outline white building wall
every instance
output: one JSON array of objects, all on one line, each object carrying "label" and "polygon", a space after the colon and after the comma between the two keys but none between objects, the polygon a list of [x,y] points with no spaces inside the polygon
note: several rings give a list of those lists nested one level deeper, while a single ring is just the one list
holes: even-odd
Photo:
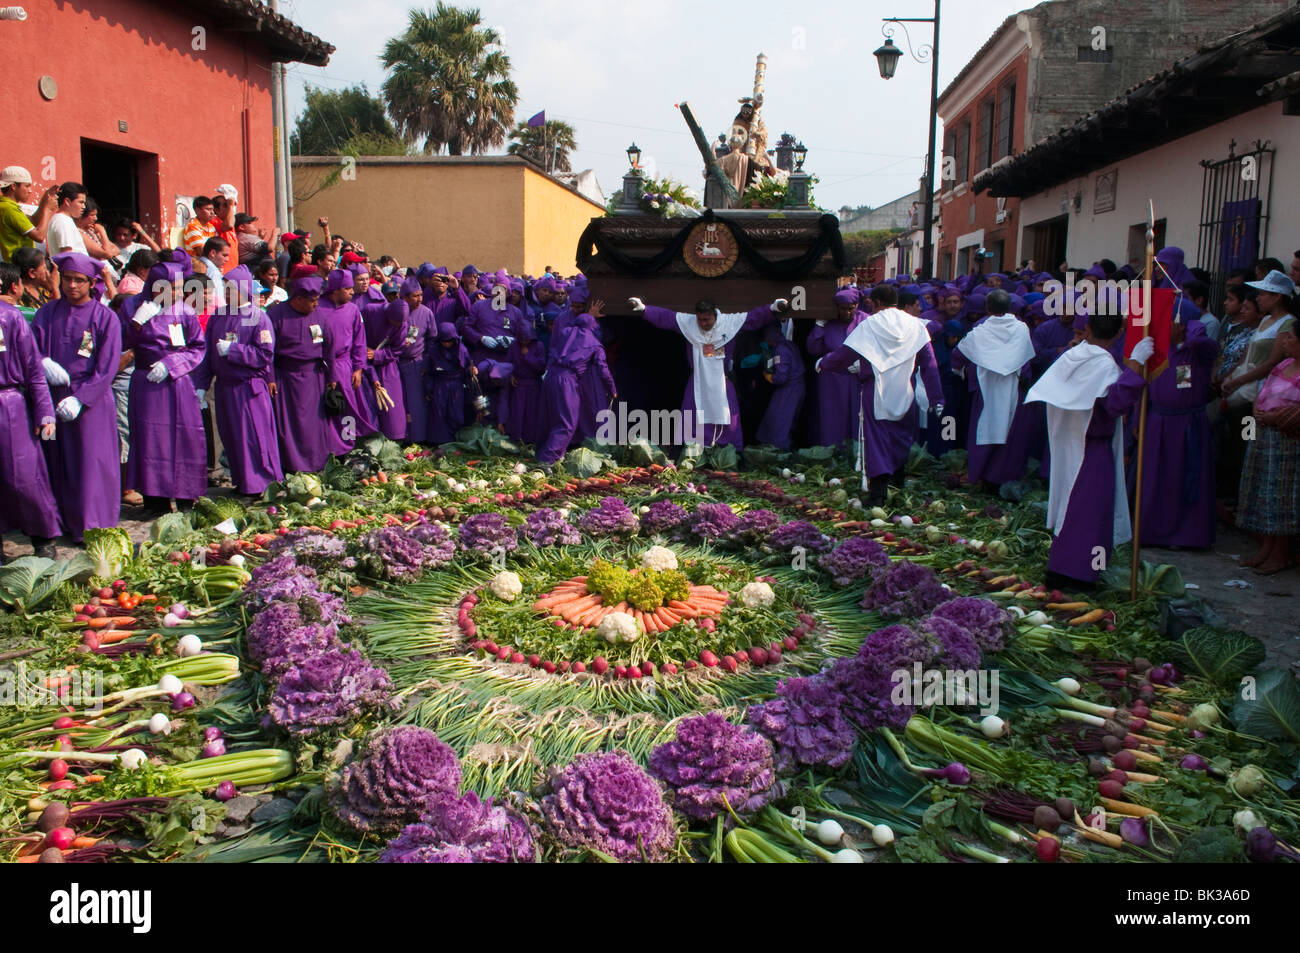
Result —
[{"label": "white building wall", "polygon": [[[1300,167],[1300,116],[1283,116],[1281,102],[1273,103],[1096,171],[1090,175],[1061,183],[1049,190],[1023,199],[1020,206],[1020,248],[1029,254],[1025,230],[1036,223],[1061,215],[1063,202],[1070,203],[1066,260],[1081,271],[1103,257],[1121,264],[1127,259],[1129,227],[1148,220],[1148,199],[1154,202],[1156,218],[1167,220],[1165,244],[1183,248],[1188,266],[1195,265],[1201,213],[1203,171],[1199,161],[1226,159],[1230,140],[1236,139],[1236,154],[1251,150],[1256,139],[1266,139],[1273,149],[1271,199],[1266,178],[1260,195],[1268,214],[1260,257],[1270,256],[1289,261],[1293,251],[1300,247],[1300,190],[1295,187],[1294,174]],[[1118,168],[1115,210],[1093,213],[1097,175]],[[1082,208],[1076,212],[1072,205],[1075,194],[1082,194]],[[1056,263],[1039,263],[1054,268]]]}]

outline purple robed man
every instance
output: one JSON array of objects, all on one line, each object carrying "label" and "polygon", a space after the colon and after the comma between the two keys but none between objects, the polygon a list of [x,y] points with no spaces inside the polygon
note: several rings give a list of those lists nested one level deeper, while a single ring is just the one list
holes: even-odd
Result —
[{"label": "purple robed man", "polygon": [[40,354],[63,368],[69,382],[50,386],[57,422],[55,440],[44,444],[47,467],[63,527],[72,540],[80,542],[85,528],[117,527],[121,501],[120,447],[116,424],[116,406],[111,389],[121,356],[122,331],[116,314],[91,297],[91,283],[102,272],[98,262],[77,253],[67,253],[54,258],[61,274],[61,297],[44,305],[34,316],[31,327]]},{"label": "purple robed man", "polygon": [[545,406],[542,397],[542,375],[547,365],[547,348],[537,337],[531,321],[527,321],[519,328],[519,334],[508,350],[506,359],[513,369],[509,390],[506,431],[513,439],[536,445],[544,439],[547,433]]},{"label": "purple robed man", "polygon": [[327,382],[324,363],[333,346],[329,330],[315,313],[323,286],[320,276],[307,276],[291,282],[289,299],[271,306],[267,312],[274,336],[275,354],[272,394],[282,467],[287,472],[313,472],[323,470],[329,455],[327,428],[323,400]]},{"label": "purple robed man", "polygon": [[1210,426],[1206,411],[1212,370],[1219,348],[1198,319],[1199,311],[1186,298],[1180,298],[1171,329],[1171,347],[1166,366],[1150,380],[1142,495],[1140,542],[1145,545],[1203,548],[1213,545],[1215,538],[1215,506],[1213,453]]},{"label": "purple robed man", "polygon": [[254,280],[246,266],[238,266],[226,274],[227,303],[210,316],[205,334],[207,341],[206,357],[196,377],[202,390],[210,391],[213,379],[218,383],[213,400],[215,421],[225,452],[231,478],[239,494],[260,495],[270,483],[283,479],[270,390],[275,354],[275,341],[271,319],[252,302]]},{"label": "purple robed man", "polygon": [[603,346],[595,335],[595,317],[584,313],[560,336],[553,336],[549,365],[541,387],[547,411],[547,435],[538,448],[537,459],[542,464],[552,464],[564,455],[577,432],[581,407],[580,381],[583,375],[595,373],[600,375],[610,394],[616,395],[615,383],[607,365]]},{"label": "purple robed man", "polygon": [[1093,584],[1108,564],[1113,548],[1133,538],[1123,471],[1123,418],[1136,404],[1146,383],[1138,373],[1155,348],[1149,338],[1137,343],[1131,360],[1121,370],[1109,349],[1123,322],[1117,315],[1096,315],[1088,320],[1082,341],[1065,352],[1028,392],[1026,402],[1045,402],[1051,446],[1051,462],[1047,524],[1054,534],[1047,565],[1049,585]]},{"label": "purple robed man", "polygon": [[[609,407],[612,389],[607,389],[601,374],[586,374],[579,381],[581,399],[577,435],[580,440],[595,437],[599,431],[598,414]],[[593,313],[590,292],[584,277],[580,275],[568,292],[569,306],[557,316],[551,330],[552,339],[557,341],[562,339],[566,331],[584,315]],[[591,330],[597,341],[602,341],[598,318],[604,315],[595,312]]]},{"label": "purple robed man", "polygon": [[508,359],[510,348],[521,335],[531,330],[519,306],[522,296],[522,283],[519,283],[517,294],[509,283],[503,283],[498,291],[474,302],[460,334],[478,371],[480,381],[489,399],[487,411],[489,418],[504,424],[509,413],[509,379],[514,370]]},{"label": "purple robed man", "polygon": [[144,293],[153,297],[142,302],[122,323],[124,348],[133,350],[136,358],[129,391],[130,447],[126,478],[128,485],[147,497],[194,501],[207,491],[207,447],[200,405],[191,373],[202,363],[206,349],[203,331],[194,310],[182,299],[178,266],[160,263],[149,272]]},{"label": "purple robed man", "polygon": [[450,442],[465,424],[467,378],[477,372],[470,359],[468,351],[461,341],[453,321],[438,324],[436,342],[431,346],[427,371],[430,379],[429,442],[437,444]]},{"label": "purple robed man", "polygon": [[0,533],[16,529],[30,536],[38,555],[51,555],[49,542],[62,533],[62,527],[46,464],[36,435],[46,442],[53,440],[56,429],[55,411],[37,343],[25,318],[15,305],[22,286],[15,265],[2,265],[0,288],[0,493],[6,502],[0,510]]},{"label": "purple robed man", "polygon": [[794,433],[805,397],[804,363],[801,355],[793,343],[785,338],[778,324],[768,324],[764,329],[764,337],[771,349],[771,356],[767,358],[765,375],[774,388],[771,399],[755,436],[759,442],[773,445],[783,450],[791,449]]},{"label": "purple robed man", "polygon": [[[404,440],[408,432],[400,369],[398,365],[406,336],[406,319],[409,313],[408,305],[399,298],[383,308],[370,309],[365,315],[367,350],[369,364],[365,371],[366,385],[366,398],[381,431],[391,440]],[[381,398],[377,386],[386,391],[386,399]]]},{"label": "purple robed man", "polygon": [[357,302],[366,300],[369,289],[368,276],[360,297],[356,294],[361,281],[355,272],[334,269],[326,278],[323,291],[318,301],[315,317],[329,330],[330,350],[325,356],[327,387],[339,390],[343,398],[342,413],[327,418],[327,445],[330,452],[341,457],[353,448],[356,439],[373,433],[378,429],[365,398],[363,387],[363,373],[366,363],[366,338],[361,309]]},{"label": "purple robed man", "polygon": [[891,286],[879,286],[871,292],[877,310],[856,326],[843,345],[818,361],[818,372],[854,372],[861,383],[860,422],[862,437],[858,464],[869,483],[870,499],[877,504],[886,500],[889,486],[903,486],[905,464],[919,433],[919,413],[912,379],[919,370],[930,408],[940,419],[943,414],[943,391],[934,354],[925,326],[913,316],[896,308],[897,294]]},{"label": "purple robed man", "polygon": [[407,416],[407,439],[414,442],[426,442],[430,440],[430,400],[427,364],[437,331],[433,312],[423,304],[423,289],[418,278],[410,277],[403,282],[400,301],[405,309],[405,332],[398,362],[398,368],[402,383],[402,394]]},{"label": "purple robed man", "polygon": [[632,310],[658,329],[679,332],[686,340],[692,371],[686,385],[682,403],[683,431],[704,446],[731,445],[739,452],[744,445],[737,393],[728,372],[732,365],[736,337],[740,332],[757,330],[778,319],[790,306],[784,299],[759,306],[745,313],[720,314],[710,301],[698,301],[695,313],[676,312],[665,308],[646,305],[636,298],[629,300]]},{"label": "purple robed man", "polygon": [[[816,406],[816,443],[825,446],[838,446],[857,440],[857,413],[861,400],[860,385],[856,375],[829,372],[817,375]],[[835,293],[836,320],[830,321],[819,321],[809,335],[805,345],[808,354],[815,359],[828,355],[843,345],[857,318],[856,311],[860,296],[855,289],[843,289]]]},{"label": "purple robed man", "polygon": [[967,440],[969,481],[995,485],[1023,478],[1027,464],[1033,417],[1032,409],[1026,410],[1020,391],[1022,383],[1028,385],[1035,353],[1028,327],[1015,316],[1004,311],[1007,303],[1007,293],[997,289],[988,295],[988,306],[994,313],[975,324],[951,352],[951,365],[954,371],[963,371],[972,406]]}]

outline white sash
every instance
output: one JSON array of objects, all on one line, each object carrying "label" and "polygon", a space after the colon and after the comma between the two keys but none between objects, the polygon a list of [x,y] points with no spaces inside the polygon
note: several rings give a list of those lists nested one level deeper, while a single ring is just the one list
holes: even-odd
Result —
[{"label": "white sash", "polygon": [[909,411],[915,398],[912,382],[913,362],[915,356],[930,340],[923,325],[911,315],[896,308],[888,308],[868,316],[849,332],[844,343],[872,364],[874,387],[874,417],[879,420],[898,421]]},{"label": "white sash", "polygon": [[987,318],[965,336],[956,348],[976,366],[978,383],[983,399],[983,408],[976,426],[976,445],[1005,444],[1017,407],[1019,372],[1022,366],[1033,358],[1035,353],[1027,326],[1012,315],[999,315]]},{"label": "white sash", "polygon": [[[678,312],[676,316],[679,329],[692,348],[693,360],[693,391],[697,424],[729,426],[732,422],[727,396],[725,370],[725,347],[740,331],[747,317],[745,313],[719,314],[712,329],[706,333],[701,331],[695,314]],[[712,345],[714,356],[706,357],[703,349],[705,344]]]}]

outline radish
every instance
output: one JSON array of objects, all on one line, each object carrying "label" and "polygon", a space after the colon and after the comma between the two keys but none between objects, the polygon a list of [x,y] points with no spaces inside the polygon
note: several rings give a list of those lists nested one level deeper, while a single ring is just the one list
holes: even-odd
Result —
[{"label": "radish", "polygon": [[178,642],[177,647],[177,654],[181,657],[191,657],[200,654],[203,649],[203,642],[199,636],[192,634],[184,635]]},{"label": "radish", "polygon": [[50,831],[45,838],[45,844],[46,848],[54,848],[60,850],[66,850],[71,848],[72,844],[76,837],[75,831],[69,827],[60,827]]},{"label": "radish", "polygon": [[745,650],[738,650],[733,654],[739,663],[746,663],[751,661],[750,659],[749,652]]},{"label": "radish", "polygon": [[528,663],[531,667],[536,668],[540,667],[541,661],[540,657],[536,654],[530,654],[527,658]]},{"label": "radish", "polygon": [[628,678],[638,680],[643,677],[642,671],[637,665],[632,665],[627,668],[626,673]]},{"label": "radish", "polygon": [[189,692],[181,692],[173,696],[171,708],[175,711],[183,711],[196,706],[196,698]]},{"label": "radish", "polygon": [[617,678],[626,678],[628,675],[628,667],[622,664],[620,664],[615,666],[615,673]]},{"label": "radish", "polygon": [[51,780],[56,782],[62,780],[67,776],[69,768],[67,761],[60,759],[55,759],[50,762],[49,769],[49,776]]},{"label": "radish", "polygon": [[541,668],[548,674],[554,674],[557,667],[555,663],[548,660],[546,660],[541,663]]},{"label": "radish", "polygon": [[640,668],[643,675],[648,676],[653,676],[655,669],[654,664],[647,660],[642,662]]},{"label": "radish", "polygon": [[76,726],[76,721],[68,716],[61,716],[53,722],[52,727],[57,730],[65,730]]},{"label": "radish", "polygon": [[219,801],[223,802],[231,800],[237,795],[237,789],[235,784],[231,780],[226,780],[219,783],[214,792],[214,798]]},{"label": "radish", "polygon": [[[157,685],[158,689],[162,692],[169,695],[175,695],[182,691],[183,685],[179,678],[171,674],[166,674],[160,678]],[[59,727],[56,722],[55,728]]]},{"label": "radish", "polygon": [[149,720],[148,727],[151,733],[156,734],[162,734],[167,733],[170,729],[170,718],[165,714],[160,712],[153,715]]},{"label": "radish", "polygon": [[525,658],[523,654],[517,651],[510,654],[510,662],[514,664],[522,664],[525,662]]},{"label": "radish", "polygon": [[188,618],[190,612],[186,605],[182,603],[175,603],[169,608],[169,612],[182,620]]},{"label": "radish", "polygon": [[[719,662],[720,667],[729,672],[733,672],[737,670],[738,664],[735,658],[730,655],[726,655]],[[751,659],[753,656],[752,651],[751,653]]]},{"label": "radish", "polygon": [[1047,862],[1055,862],[1059,860],[1061,849],[1060,842],[1055,838],[1049,836],[1040,838],[1037,843],[1036,850],[1037,855],[1040,861]]},{"label": "radish", "polygon": [[991,739],[1001,738],[1006,733],[1006,724],[1003,719],[995,715],[988,715],[982,719],[980,724],[981,730],[985,737]]},{"label": "radish", "polygon": [[223,735],[220,729],[214,726],[209,726],[204,728],[203,736],[205,743],[214,741],[222,738]]},{"label": "radish", "polygon": [[861,854],[856,850],[846,847],[837,852],[832,856],[831,863],[865,863]]},{"label": "radish", "polygon": [[768,664],[769,658],[769,654],[767,650],[757,646],[751,648],[748,652],[750,662],[754,665],[760,667]]},{"label": "radish", "polygon": [[[608,661],[603,657],[598,656],[593,659],[591,667],[594,673],[598,675],[604,675],[607,671],[609,667]],[[575,671],[577,667],[575,664]]]},{"label": "radish", "polygon": [[706,649],[701,651],[699,659],[704,666],[711,668],[719,665],[719,658],[711,651]]},{"label": "radish", "polygon": [[204,745],[200,753],[200,757],[205,759],[210,758],[219,757],[227,753],[225,744],[223,740],[217,739]]},{"label": "radish", "polygon": [[572,664],[572,671],[577,674],[585,673],[587,667],[585,663],[581,661],[577,661]]}]

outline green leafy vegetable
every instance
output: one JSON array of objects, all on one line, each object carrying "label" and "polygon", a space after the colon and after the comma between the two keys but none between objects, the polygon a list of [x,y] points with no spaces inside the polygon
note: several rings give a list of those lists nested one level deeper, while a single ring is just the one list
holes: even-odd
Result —
[{"label": "green leafy vegetable", "polygon": [[134,547],[129,535],[125,530],[119,527],[111,528],[91,528],[84,531],[84,542],[86,555],[94,563],[94,575],[104,579],[112,579],[122,574],[124,568],[132,562],[134,557]]},{"label": "green leafy vegetable", "polygon": [[193,528],[186,514],[178,512],[173,512],[164,514],[154,521],[150,530],[150,540],[159,544],[168,544],[184,538],[192,532]]},{"label": "green leafy vegetable", "polygon": [[1270,668],[1261,672],[1253,686],[1243,686],[1243,693],[1251,697],[1239,698],[1232,711],[1232,720],[1239,732],[1269,739],[1300,742],[1300,688],[1291,674],[1283,669]]},{"label": "green leafy vegetable", "polygon": [[35,611],[59,590],[63,584],[81,577],[88,577],[95,571],[95,563],[84,553],[78,553],[73,558],[65,560],[55,560],[34,556],[22,556],[0,569],[0,602],[21,613],[29,614]]},{"label": "green leafy vegetable", "polygon": [[600,472],[611,460],[585,447],[577,447],[564,457],[562,464],[566,472],[578,478],[588,478]]},{"label": "green leafy vegetable", "polygon": [[1171,645],[1176,662],[1187,671],[1199,674],[1205,678],[1222,686],[1233,685],[1249,672],[1264,662],[1266,651],[1262,641],[1239,630],[1219,629],[1208,626],[1201,626],[1186,630],[1180,639]]},{"label": "green leafy vegetable", "polygon": [[[1138,577],[1138,589],[1139,593],[1172,598],[1179,598],[1184,596],[1186,589],[1181,573],[1175,566],[1164,564],[1156,565],[1143,560],[1139,566]],[[1104,586],[1127,592],[1130,588],[1131,571],[1128,559],[1112,560],[1112,565],[1100,575]]]}]

